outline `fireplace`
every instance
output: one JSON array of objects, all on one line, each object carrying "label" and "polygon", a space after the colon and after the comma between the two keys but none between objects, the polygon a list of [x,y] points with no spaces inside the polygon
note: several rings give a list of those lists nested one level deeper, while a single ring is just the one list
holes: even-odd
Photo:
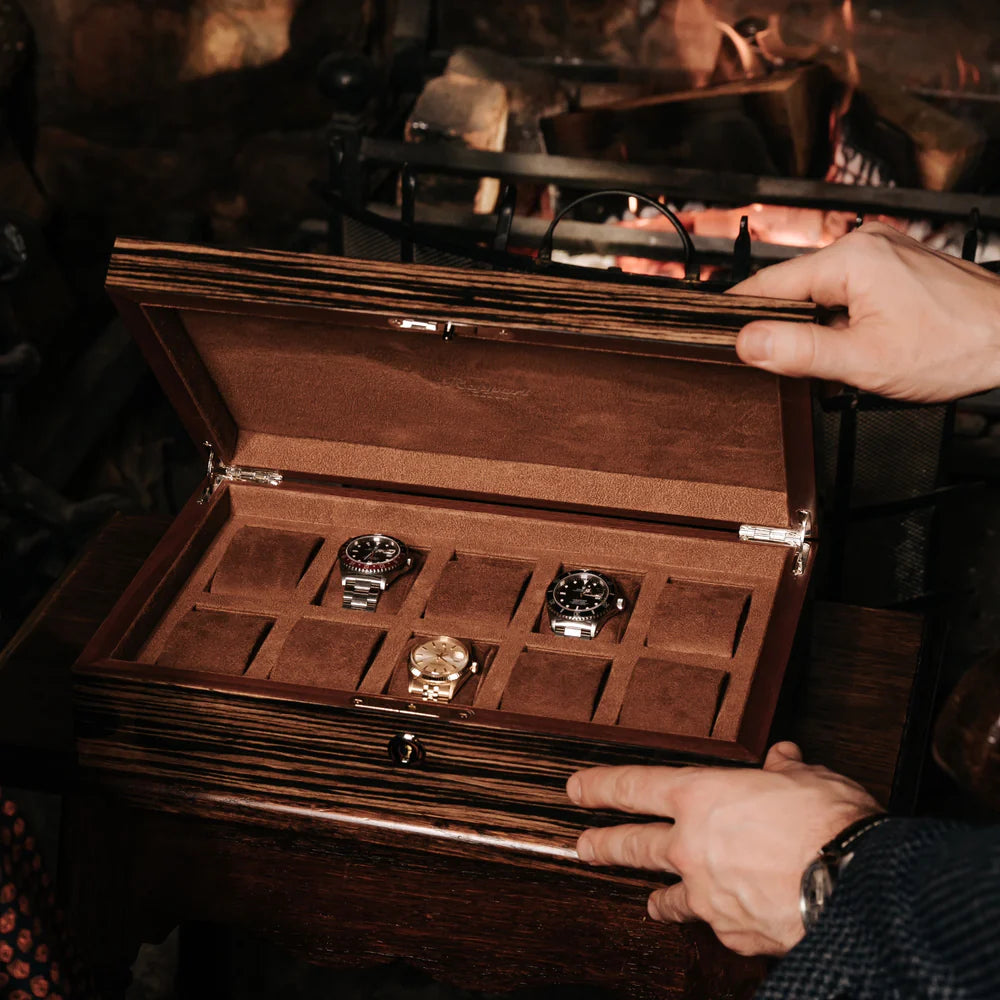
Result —
[{"label": "fireplace", "polygon": [[[555,216],[577,201],[552,235],[548,266],[641,282],[673,281],[718,288],[761,266],[828,242],[863,218],[884,217],[930,243],[987,262],[1000,256],[1000,177],[991,172],[1000,133],[1000,14],[970,0],[710,0],[499,0],[486,6],[450,0],[168,0],[9,0],[0,29],[0,98],[3,102],[1,164],[7,204],[0,226],[6,320],[0,334],[0,549],[2,629],[12,629],[110,510],[174,512],[202,471],[202,459],[163,403],[101,293],[107,251],[114,235],[316,250],[479,267],[538,267],[538,249]],[[872,604],[916,599],[932,588],[929,538],[944,478],[940,457],[951,419],[944,407],[903,411],[843,392],[825,400],[825,481],[844,564],[830,569],[828,592]],[[963,413],[976,438],[975,470],[991,460],[998,406]],[[886,538],[890,578],[864,591],[844,583]],[[899,474],[884,482],[885,453],[901,454]]]}]

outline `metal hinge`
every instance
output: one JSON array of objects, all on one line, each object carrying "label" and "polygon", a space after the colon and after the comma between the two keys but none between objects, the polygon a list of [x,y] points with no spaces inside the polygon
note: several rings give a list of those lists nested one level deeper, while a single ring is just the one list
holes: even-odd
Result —
[{"label": "metal hinge", "polygon": [[739,525],[739,539],[743,541],[785,546],[794,549],[793,574],[797,576],[803,575],[810,548],[810,538],[812,527],[811,517],[807,511],[799,510],[796,514],[795,523],[792,527],[780,528],[758,525]]},{"label": "metal hinge", "polygon": [[207,467],[208,482],[200,500],[201,504],[207,502],[221,483],[225,481],[229,481],[274,486],[280,484],[283,480],[283,475],[275,470],[267,470],[234,466],[228,466],[216,462],[214,450],[209,442],[205,442],[205,446],[209,448]]}]

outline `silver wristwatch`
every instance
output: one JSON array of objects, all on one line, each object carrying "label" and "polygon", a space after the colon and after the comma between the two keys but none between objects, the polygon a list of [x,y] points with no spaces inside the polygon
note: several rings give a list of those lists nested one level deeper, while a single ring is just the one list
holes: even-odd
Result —
[{"label": "silver wristwatch", "polygon": [[800,911],[804,928],[808,932],[815,926],[836,885],[840,875],[854,857],[854,844],[864,834],[891,819],[887,814],[875,814],[864,818],[852,824],[821,848],[817,856],[804,871],[800,885]]},{"label": "silver wristwatch", "polygon": [[394,537],[382,534],[369,534],[354,537],[343,543],[338,554],[343,591],[342,608],[375,612],[380,596],[394,580],[411,569],[413,562],[405,544]]},{"label": "silver wristwatch", "polygon": [[546,596],[546,602],[551,630],[558,635],[578,638],[591,639],[596,637],[606,620],[625,610],[625,600],[616,581],[607,575],[591,570],[573,570],[560,575],[550,584]]}]

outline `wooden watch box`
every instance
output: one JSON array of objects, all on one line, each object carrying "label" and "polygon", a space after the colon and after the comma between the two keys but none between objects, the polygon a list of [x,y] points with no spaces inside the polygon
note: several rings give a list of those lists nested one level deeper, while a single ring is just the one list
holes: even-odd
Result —
[{"label": "wooden watch box", "polygon": [[[111,262],[107,287],[189,432],[212,451],[204,489],[188,503],[74,668],[79,752],[82,766],[123,787],[139,773],[176,797],[192,783],[229,804],[265,796],[274,808],[391,810],[401,782],[423,791],[427,821],[463,815],[517,816],[563,803],[562,783],[574,767],[597,763],[701,761],[760,762],[815,555],[811,408],[807,386],[740,365],[731,349],[735,334],[751,317],[810,320],[813,306],[688,291],[271,252],[233,252],[120,240]],[[618,580],[627,604],[592,640],[553,635],[545,608],[545,590],[561,569],[594,568]],[[350,536],[377,531],[405,540],[417,564],[387,589],[374,612],[342,608],[337,549]],[[470,641],[482,668],[447,705],[416,700],[407,691],[406,652],[416,637],[452,635]],[[395,766],[386,748],[397,737],[419,746],[418,769]],[[536,835],[553,832],[535,817]]]}]

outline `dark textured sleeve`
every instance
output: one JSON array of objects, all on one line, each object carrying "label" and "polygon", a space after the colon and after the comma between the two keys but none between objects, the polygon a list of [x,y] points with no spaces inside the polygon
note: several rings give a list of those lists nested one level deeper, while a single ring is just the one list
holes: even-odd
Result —
[{"label": "dark textured sleeve", "polygon": [[817,926],[776,967],[757,995],[757,1000],[922,1000],[997,1000],[1000,996],[1000,827],[973,828],[943,821],[894,819],[862,835]]}]

